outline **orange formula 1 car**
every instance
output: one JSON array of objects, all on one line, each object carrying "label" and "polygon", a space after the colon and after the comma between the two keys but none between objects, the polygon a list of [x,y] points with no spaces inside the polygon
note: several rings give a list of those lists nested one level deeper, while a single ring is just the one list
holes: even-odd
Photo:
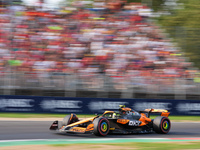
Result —
[{"label": "orange formula 1 car", "polygon": [[[102,116],[97,115],[94,117],[81,120],[79,120],[77,116],[74,114],[68,115],[64,118],[62,122],[54,121],[52,125],[50,126],[50,130],[56,130],[59,132],[70,133],[68,132],[77,133],[92,133],[98,136],[105,136],[110,133],[117,134],[121,134],[142,133],[150,133],[155,131],[156,133],[165,134],[169,132],[171,125],[168,115],[171,113],[166,110],[160,109],[146,109],[143,111],[137,112],[133,110],[130,108],[125,107],[124,105],[120,105],[119,111],[105,111]],[[162,114],[154,119],[149,118],[151,113],[159,113]],[[59,125],[61,122],[61,126]]]}]

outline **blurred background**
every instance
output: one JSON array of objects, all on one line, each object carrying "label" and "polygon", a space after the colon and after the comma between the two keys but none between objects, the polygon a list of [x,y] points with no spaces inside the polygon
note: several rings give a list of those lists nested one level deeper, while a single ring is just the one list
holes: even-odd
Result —
[{"label": "blurred background", "polygon": [[199,57],[200,53],[200,20],[200,1],[196,0],[97,0],[55,0],[1,0],[0,5],[0,95],[22,95],[76,97],[121,98],[185,99],[200,99],[200,73],[199,71],[200,61]]}]

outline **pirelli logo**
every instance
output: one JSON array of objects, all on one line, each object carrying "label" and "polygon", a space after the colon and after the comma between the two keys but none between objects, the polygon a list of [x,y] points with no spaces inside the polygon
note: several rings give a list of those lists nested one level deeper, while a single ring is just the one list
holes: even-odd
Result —
[{"label": "pirelli logo", "polygon": [[130,121],[127,119],[119,119],[118,118],[117,123],[126,124]]}]

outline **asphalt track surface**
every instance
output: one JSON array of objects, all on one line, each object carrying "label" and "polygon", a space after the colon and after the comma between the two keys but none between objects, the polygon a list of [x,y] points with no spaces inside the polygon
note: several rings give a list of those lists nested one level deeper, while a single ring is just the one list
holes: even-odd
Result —
[{"label": "asphalt track surface", "polygon": [[52,122],[53,121],[0,121],[0,140],[8,140],[37,139],[75,139],[80,138],[78,139],[85,138],[83,139],[90,138],[199,138],[200,136],[200,122],[172,122],[170,132],[167,134],[158,134],[154,133],[148,134],[141,134],[121,135],[108,135],[105,137],[98,137],[92,134],[60,134],[50,131],[49,128]]}]

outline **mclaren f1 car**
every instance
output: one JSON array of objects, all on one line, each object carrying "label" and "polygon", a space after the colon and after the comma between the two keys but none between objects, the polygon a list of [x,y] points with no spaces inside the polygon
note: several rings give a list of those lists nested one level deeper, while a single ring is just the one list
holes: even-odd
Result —
[{"label": "mclaren f1 car", "polygon": [[[168,115],[171,113],[166,110],[160,109],[146,109],[143,111],[139,111],[139,112],[126,107],[124,105],[120,105],[119,111],[106,111],[101,115],[95,115],[94,117],[85,119],[80,119],[74,114],[68,115],[64,117],[63,121],[54,121],[52,125],[50,126],[50,130],[55,130],[59,132],[68,133],[93,133],[94,135],[101,136],[105,136],[112,133],[115,134],[122,134],[143,133],[150,133],[155,132],[161,134],[166,134],[170,131],[171,125]],[[153,113],[159,113],[159,116],[151,120],[149,115]]]}]

